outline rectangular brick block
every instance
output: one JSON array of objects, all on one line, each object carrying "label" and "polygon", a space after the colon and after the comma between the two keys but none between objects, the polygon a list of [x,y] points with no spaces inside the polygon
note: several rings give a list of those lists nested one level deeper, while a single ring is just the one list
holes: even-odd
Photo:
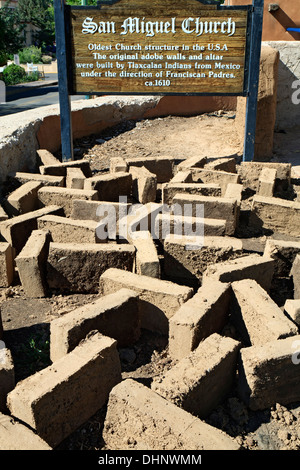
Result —
[{"label": "rectangular brick block", "polygon": [[141,157],[126,158],[126,162],[130,170],[131,167],[144,167],[151,173],[155,174],[157,177],[157,183],[164,183],[168,181],[173,177],[174,171],[174,166],[177,158],[165,156],[160,156],[158,157],[147,157],[139,158]]},{"label": "rectangular brick block", "polygon": [[0,204],[0,222],[3,221],[7,220],[9,217],[7,213],[6,213],[4,209]]},{"label": "rectangular brick block", "polygon": [[85,176],[84,174],[80,168],[67,168],[66,185],[67,188],[78,189],[83,189],[84,187]]},{"label": "rectangular brick block", "polygon": [[118,173],[110,173],[102,175],[95,176],[88,178],[84,181],[84,189],[91,191],[97,191],[98,199],[104,201],[118,201],[120,196],[130,197],[132,193],[132,175],[129,173],[116,172]]},{"label": "rectangular brick block", "polygon": [[72,202],[74,199],[91,200],[98,200],[98,192],[93,190],[81,190],[68,188],[56,187],[42,187],[38,192],[38,197],[40,205],[41,206],[57,205],[63,208],[64,214],[67,217],[69,217],[72,211]]},{"label": "rectangular brick block", "polygon": [[260,196],[267,197],[273,197],[274,193],[275,185],[276,181],[277,171],[274,167],[274,169],[264,168],[261,172],[259,177],[257,194]]},{"label": "rectangular brick block", "polygon": [[[0,345],[0,412],[7,412],[6,400],[7,402],[7,396],[10,391],[14,389],[15,385],[15,380],[14,365],[11,353],[9,349],[5,347],[4,343],[1,340]],[[1,429],[1,423],[0,426]]]},{"label": "rectangular brick block", "polygon": [[259,187],[259,178],[263,169],[270,170],[275,169],[277,173],[276,178],[276,182],[275,189],[287,189],[290,184],[291,178],[291,164],[289,163],[258,162],[242,162],[239,166],[239,172],[241,180],[244,186],[249,188],[255,191],[257,191]]},{"label": "rectangular brick block", "polygon": [[182,169],[182,170],[177,172],[172,178],[163,184],[167,184],[168,181],[169,184],[186,183],[193,183],[191,169]]},{"label": "rectangular brick block", "polygon": [[249,224],[255,227],[267,229],[283,234],[298,237],[300,232],[300,202],[286,200],[276,197],[264,197],[256,195],[253,198],[250,217]]},{"label": "rectangular brick block", "polygon": [[27,450],[34,451],[40,450],[42,451],[49,450],[53,449],[29,428],[23,424],[14,419],[9,415],[7,415],[0,413],[0,447],[2,451],[29,451]]},{"label": "rectangular brick block", "polygon": [[155,174],[151,173],[144,167],[136,167],[132,166],[129,171],[132,176],[132,194],[136,201],[142,204],[146,204],[150,202],[156,202],[157,186],[157,177]]},{"label": "rectangular brick block", "polygon": [[[202,275],[209,265],[222,261],[238,258],[242,255],[242,241],[233,237],[221,236],[191,237],[186,236],[178,237],[171,235],[165,239],[164,246],[164,271],[167,276],[174,279],[180,279],[186,282],[193,282],[197,284],[202,280]],[[197,246],[197,240],[199,240],[199,244]]]},{"label": "rectangular brick block", "polygon": [[78,243],[79,240],[83,243],[96,243],[100,242],[105,243],[107,239],[100,240],[97,235],[97,230],[98,222],[91,220],[76,220],[65,217],[52,215],[49,215],[38,218],[38,229],[50,231],[51,235],[52,241],[56,243]]},{"label": "rectangular brick block", "polygon": [[112,389],[109,397],[108,408],[104,425],[103,438],[109,449],[118,450],[158,450],[221,450],[238,450],[239,446],[234,440],[222,431],[209,425],[173,404],[169,402],[145,386],[131,379],[126,379]]},{"label": "rectangular brick block", "polygon": [[152,237],[149,231],[145,231],[135,232],[134,237],[130,237],[130,242],[136,249],[136,261],[135,272],[138,274],[147,276],[155,278],[160,278],[161,271],[160,267],[160,263],[157,251]]},{"label": "rectangular brick block", "polygon": [[187,183],[164,183],[162,189],[162,203],[170,205],[173,203],[173,199],[177,193],[184,194],[194,195],[199,196],[221,196],[221,187],[217,184],[209,184]]},{"label": "rectangular brick block", "polygon": [[51,239],[49,231],[43,230],[34,230],[31,234],[26,244],[19,254],[15,259],[18,270],[19,277],[23,288],[27,297],[34,298],[45,297],[48,291],[46,279],[46,266],[50,240]]},{"label": "rectangular brick block", "polygon": [[220,333],[223,328],[228,321],[229,315],[230,289],[230,285],[212,280],[209,285],[200,287],[195,295],[179,308],[169,321],[169,353],[173,360],[180,360],[187,356],[198,347],[201,341],[214,333]]},{"label": "rectangular brick block", "polygon": [[235,173],[237,172],[236,167],[236,159],[233,157],[230,157],[226,158],[218,158],[210,159],[205,166],[205,169],[210,169],[219,171],[223,171],[231,173]]},{"label": "rectangular brick block", "polygon": [[177,165],[177,171],[183,171],[188,170],[192,168],[203,168],[204,166],[207,162],[207,157],[202,157],[194,156],[196,157],[192,157],[188,158]]},{"label": "rectangular brick block", "polygon": [[264,252],[264,256],[272,258],[274,261],[274,277],[289,277],[292,266],[295,259],[298,254],[300,254],[300,242],[294,241],[288,241],[271,239],[267,239],[265,246]]},{"label": "rectangular brick block", "polygon": [[226,221],[219,219],[209,219],[185,216],[180,216],[172,214],[157,214],[156,221],[155,236],[162,242],[169,235],[173,235],[174,233],[187,235],[191,236],[198,233],[204,236],[225,236]]},{"label": "rectangular brick block", "polygon": [[52,362],[56,361],[66,354],[73,350],[91,331],[97,330],[104,335],[116,339],[119,347],[125,347],[133,344],[139,339],[140,333],[140,314],[139,309],[138,294],[131,290],[125,288],[111,294],[101,297],[70,312],[59,318],[53,320],[50,325],[50,357]]},{"label": "rectangular brick block", "polygon": [[209,266],[203,274],[202,281],[203,285],[208,283],[213,279],[228,283],[245,279],[254,279],[262,288],[268,292],[271,286],[274,270],[274,266],[275,262],[272,258],[258,255],[259,254],[251,254],[251,255],[232,260],[217,263]]},{"label": "rectangular brick block", "polygon": [[38,218],[48,214],[63,215],[63,209],[56,205],[49,205],[49,206],[24,214],[11,218],[6,221],[0,222],[0,233],[4,238],[13,248],[17,256],[25,245],[32,231],[38,229]]},{"label": "rectangular brick block", "polygon": [[120,245],[103,243],[93,244],[69,243],[50,243],[49,255],[47,265],[47,281],[50,288],[57,289],[64,292],[91,292],[97,293],[99,288],[99,278],[106,270],[112,267],[121,268],[125,270],[132,271],[134,266],[135,256],[135,249],[133,246],[124,244]]},{"label": "rectangular brick block", "polygon": [[286,317],[282,311],[272,299],[268,295],[265,291],[256,281],[247,279],[247,280],[236,281],[231,284],[233,292],[231,307],[231,315],[232,321],[238,330],[245,345],[254,346],[264,344],[269,341],[285,338],[297,334],[297,328],[293,322]]},{"label": "rectangular brick block", "polygon": [[128,172],[128,166],[125,160],[126,159],[124,159],[120,157],[112,157],[110,160],[110,171],[111,173],[122,172]]},{"label": "rectangular brick block", "polygon": [[10,194],[7,199],[4,203],[6,211],[10,216],[14,216],[24,214],[39,209],[39,204],[37,194],[39,189],[42,187],[42,183],[38,181],[28,181],[22,185]]},{"label": "rectangular brick block", "polygon": [[106,295],[125,287],[133,290],[139,294],[141,309],[141,326],[146,329],[167,335],[169,328],[169,319],[175,314],[179,307],[191,297],[193,293],[192,289],[188,287],[178,285],[169,281],[157,279],[147,276],[140,275],[135,273],[131,273],[122,269],[115,269],[111,268],[104,272],[100,278],[100,294]]},{"label": "rectangular brick block", "polygon": [[105,218],[110,218],[114,219],[119,220],[120,217],[127,215],[128,211],[132,204],[128,202],[128,203],[105,201],[100,201],[78,200],[72,200],[72,211],[70,216],[72,219],[83,220],[93,220],[98,222]]},{"label": "rectangular brick block", "polygon": [[238,174],[234,173],[229,173],[225,171],[213,170],[205,168],[199,169],[191,168],[192,182],[208,184],[212,183],[219,184],[221,188],[222,194],[223,195],[226,193],[227,185],[231,183],[236,184],[240,183],[240,178]]},{"label": "rectangular brick block", "polygon": [[185,194],[177,193],[173,198],[173,203],[181,206],[183,211],[185,205],[190,205],[192,213],[188,215],[196,216],[197,212],[201,207],[204,212],[202,216],[205,218],[219,219],[226,220],[226,228],[225,235],[234,235],[237,226],[238,208],[237,200],[233,198],[218,197],[210,196],[203,196],[191,194]]},{"label": "rectangular brick block", "polygon": [[116,341],[100,334],[96,333],[85,340],[72,351],[51,365],[18,383],[14,390],[9,393],[7,402],[10,412],[17,418],[32,427],[43,440],[53,447],[57,445],[99,410],[105,403],[111,390],[121,379],[120,361],[116,346]]},{"label": "rectangular brick block", "polygon": [[294,260],[290,274],[292,277],[294,289],[294,298],[296,299],[300,299],[300,254],[297,254]]},{"label": "rectangular brick block", "polygon": [[300,385],[298,372],[299,364],[299,354],[300,336],[296,335],[288,338],[268,342],[263,345],[257,345],[240,349],[241,359],[238,384],[238,392],[240,396],[246,404],[252,410],[260,410],[268,408],[278,403],[285,405],[300,401]]},{"label": "rectangular brick block", "polygon": [[289,318],[294,322],[296,323],[299,328],[300,324],[300,298],[296,298],[298,299],[287,299],[284,306],[284,311]]},{"label": "rectangular brick block", "polygon": [[228,337],[223,337],[216,333],[203,340],[196,349],[186,357],[181,360],[167,371],[162,378],[155,378],[151,384],[151,389],[166,399],[181,407],[186,411],[200,418],[204,418],[215,408],[221,403],[231,390],[234,382],[237,367],[238,353],[240,347],[240,343]]},{"label": "rectangular brick block", "polygon": [[10,173],[8,176],[8,180],[12,180],[19,183],[20,184],[25,184],[26,182],[33,181],[39,182],[44,186],[60,186],[60,187],[64,186],[64,182],[65,178],[62,176],[58,176],[44,175],[32,173],[21,172],[18,172],[14,173]]},{"label": "rectangular brick block", "polygon": [[51,152],[46,149],[38,149],[37,151],[38,163],[40,163],[39,167],[41,165],[49,166],[47,165],[60,165],[61,163]]},{"label": "rectangular brick block", "polygon": [[92,174],[89,161],[82,159],[83,160],[78,160],[66,162],[55,164],[40,166],[39,169],[42,175],[60,176],[67,177],[67,168],[80,168],[84,174],[86,178],[92,177]]},{"label": "rectangular brick block", "polygon": [[0,287],[7,287],[11,285],[13,281],[14,275],[14,263],[12,246],[8,243],[4,242],[0,242]]}]

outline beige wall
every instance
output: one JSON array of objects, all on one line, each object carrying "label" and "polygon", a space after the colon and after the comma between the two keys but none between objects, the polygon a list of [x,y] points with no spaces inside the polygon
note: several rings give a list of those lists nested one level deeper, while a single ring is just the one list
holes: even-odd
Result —
[{"label": "beige wall", "polygon": [[[265,0],[264,5],[264,11],[263,34],[262,41],[291,41],[300,40],[300,33],[286,32],[287,27],[300,27],[300,0],[275,0],[271,1]],[[226,0],[226,5],[241,5],[252,4],[252,0]],[[274,3],[279,4],[279,10],[272,12],[268,12],[269,4]]]}]

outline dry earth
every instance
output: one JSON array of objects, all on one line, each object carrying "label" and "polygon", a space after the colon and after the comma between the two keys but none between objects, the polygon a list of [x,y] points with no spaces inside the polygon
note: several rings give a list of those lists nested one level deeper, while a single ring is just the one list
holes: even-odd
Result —
[{"label": "dry earth", "polygon": [[[219,112],[192,117],[167,117],[137,122],[129,121],[96,135],[84,138],[75,142],[75,158],[89,158],[92,170],[96,173],[108,171],[110,158],[118,156],[126,157],[164,155],[189,157],[202,155],[210,158],[234,156],[240,161],[242,154],[242,147],[234,131],[234,112]],[[16,379],[18,381],[49,365],[49,323],[51,319],[64,314],[83,304],[90,301],[98,295],[76,295],[63,296],[54,291],[48,299],[27,299],[17,278],[13,287],[0,290],[0,302],[7,346],[11,349],[15,363]],[[273,408],[258,412],[251,412],[233,393],[205,420],[211,424],[226,431],[248,450],[267,450],[300,449],[300,402],[287,407],[277,404]],[[132,377],[149,386],[153,377],[163,373],[171,364],[167,347],[167,338],[144,331],[140,340],[134,347],[119,350],[124,378]],[[105,416],[105,407],[61,444],[58,449],[95,450],[106,449],[101,439],[101,431]],[[274,161],[292,161],[295,171],[294,178],[300,178],[300,133],[298,128],[288,132],[275,133]],[[236,338],[234,328],[228,325],[223,334]],[[277,301],[282,300],[277,291]],[[287,291],[281,293],[285,299]],[[265,240],[259,240],[255,242],[259,244]]]}]

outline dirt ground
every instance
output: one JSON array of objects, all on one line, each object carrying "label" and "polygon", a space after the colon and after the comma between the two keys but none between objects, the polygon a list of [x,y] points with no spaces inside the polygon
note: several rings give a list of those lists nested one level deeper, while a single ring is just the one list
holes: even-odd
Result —
[{"label": "dirt ground", "polygon": [[[94,173],[108,171],[110,158],[118,156],[124,157],[166,155],[185,158],[202,155],[211,158],[235,156],[239,163],[242,157],[242,146],[234,132],[234,112],[220,112],[192,117],[165,117],[137,122],[129,121],[96,135],[80,139],[74,143],[75,158],[89,158]],[[49,351],[49,326],[51,319],[58,317],[85,303],[92,301],[97,295],[72,294],[68,296],[52,291],[46,299],[27,299],[17,276],[14,285],[6,289],[0,289],[0,304],[6,345],[11,349],[15,365],[16,381],[21,380],[50,364]],[[294,403],[287,407],[277,404],[270,409],[258,412],[252,412],[244,406],[233,390],[232,394],[206,419],[207,422],[225,431],[232,436],[248,450],[267,450],[300,449],[300,403]],[[168,355],[167,338],[143,330],[140,340],[133,347],[120,350],[123,378],[131,377],[149,386],[153,377],[161,374],[173,365]],[[105,407],[58,446],[58,450],[93,450],[106,449],[101,437],[101,432],[106,412]],[[295,178],[300,177],[297,172],[300,167],[300,131],[296,130],[277,133],[274,139],[274,161],[291,161],[295,166]],[[223,333],[236,338],[236,333],[230,324]],[[264,243],[259,238],[257,244]]]}]

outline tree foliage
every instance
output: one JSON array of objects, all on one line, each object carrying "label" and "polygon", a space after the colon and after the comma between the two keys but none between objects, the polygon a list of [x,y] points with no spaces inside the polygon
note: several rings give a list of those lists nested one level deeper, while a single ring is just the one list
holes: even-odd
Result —
[{"label": "tree foliage", "polygon": [[0,8],[0,53],[5,54],[14,54],[23,46],[24,42],[24,30],[25,26],[20,22],[20,18],[19,13],[17,9],[8,8],[9,1],[7,1],[4,7]]}]

